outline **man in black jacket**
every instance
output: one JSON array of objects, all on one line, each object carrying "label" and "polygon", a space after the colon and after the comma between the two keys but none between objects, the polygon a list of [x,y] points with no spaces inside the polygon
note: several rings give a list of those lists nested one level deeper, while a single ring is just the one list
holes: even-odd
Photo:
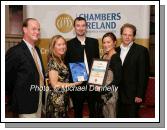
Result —
[{"label": "man in black jacket", "polygon": [[135,43],[134,42],[135,37],[136,33],[136,28],[134,25],[130,24],[125,24],[121,27],[121,31],[122,43],[117,49],[118,54],[120,54],[120,57],[122,61],[123,71],[123,80],[120,88],[119,89],[119,96],[118,113],[118,117],[130,117],[132,118],[137,117],[138,108],[144,97],[147,84],[148,77],[149,71],[149,54],[147,48],[144,47]]},{"label": "man in black jacket", "polygon": [[17,45],[9,49],[6,54],[5,59],[5,88],[8,94],[12,94],[12,109],[13,111],[18,113],[20,118],[37,118],[41,117],[42,95],[41,87],[43,87],[44,83],[44,70],[43,66],[42,59],[39,48],[35,46],[35,42],[39,39],[40,31],[40,25],[38,21],[36,19],[32,18],[26,18],[23,24],[23,40]]},{"label": "man in black jacket", "polygon": [[[76,33],[76,37],[67,42],[67,51],[65,59],[67,66],[71,63],[80,62],[84,62],[86,66],[86,69],[88,74],[90,73],[90,69],[92,64],[93,58],[99,58],[99,49],[98,40],[93,38],[87,37],[86,36],[86,32],[87,24],[85,19],[81,17],[77,17],[74,21],[74,28]],[[73,101],[75,117],[82,117],[83,105],[83,104],[86,98],[87,99],[89,108],[89,117],[94,117],[96,116],[95,112],[95,108],[96,92],[88,92],[89,88],[87,88],[87,91],[71,92],[72,101]],[[84,86],[88,84],[85,82],[82,84]],[[72,83],[72,80],[71,81]]]}]

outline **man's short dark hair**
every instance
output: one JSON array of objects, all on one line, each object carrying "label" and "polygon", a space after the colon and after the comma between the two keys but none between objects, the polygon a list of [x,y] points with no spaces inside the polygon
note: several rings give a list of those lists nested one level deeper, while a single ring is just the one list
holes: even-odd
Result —
[{"label": "man's short dark hair", "polygon": [[73,27],[74,26],[75,26],[76,21],[83,21],[81,20],[85,21],[87,27],[87,23],[85,18],[81,17],[76,17],[74,21]]},{"label": "man's short dark hair", "polygon": [[28,21],[33,20],[37,21],[37,19],[33,18],[26,18],[23,22],[22,28],[23,27],[27,27],[28,25]]}]

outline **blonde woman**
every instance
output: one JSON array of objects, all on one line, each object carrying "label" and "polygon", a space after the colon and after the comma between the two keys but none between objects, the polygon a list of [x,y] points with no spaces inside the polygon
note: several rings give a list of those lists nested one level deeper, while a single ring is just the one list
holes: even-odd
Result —
[{"label": "blonde woman", "polygon": [[68,96],[67,91],[63,91],[65,90],[64,88],[72,87],[73,86],[79,85],[82,83],[80,82],[72,83],[68,83],[69,81],[69,71],[63,61],[67,48],[66,41],[63,37],[59,35],[56,35],[52,37],[49,47],[49,54],[48,59],[49,57],[48,66],[48,70],[47,74],[49,78],[51,88],[50,86],[50,88],[47,99],[46,112],[46,117],[51,117],[56,118],[63,117],[67,117],[67,110]]}]

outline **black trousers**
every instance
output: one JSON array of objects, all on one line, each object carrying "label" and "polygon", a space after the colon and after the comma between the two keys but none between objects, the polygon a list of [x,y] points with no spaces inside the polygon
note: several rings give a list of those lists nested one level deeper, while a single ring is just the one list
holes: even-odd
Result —
[{"label": "black trousers", "polygon": [[137,118],[138,116],[139,104],[133,103],[129,104],[125,103],[123,103],[120,101],[118,101],[117,113],[117,117],[120,118]]},{"label": "black trousers", "polygon": [[97,110],[98,110],[97,107],[97,103],[96,105],[97,100],[98,92],[94,91],[73,91],[75,92],[70,92],[70,96],[71,96],[73,102],[74,112],[74,117],[77,118],[82,118],[83,116],[83,105],[85,101],[87,101],[89,110],[89,118],[94,118],[98,116],[97,113],[98,113]]}]

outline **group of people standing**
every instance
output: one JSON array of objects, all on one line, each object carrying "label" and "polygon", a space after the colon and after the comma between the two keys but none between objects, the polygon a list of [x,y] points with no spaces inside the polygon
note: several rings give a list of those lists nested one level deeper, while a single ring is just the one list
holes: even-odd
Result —
[{"label": "group of people standing", "polygon": [[[136,27],[131,24],[125,24],[122,26],[120,31],[122,42],[120,46],[116,48],[117,39],[113,32],[106,33],[102,38],[102,45],[104,53],[101,59],[109,60],[109,69],[112,71],[113,77],[108,87],[114,86],[118,86],[118,91],[113,92],[109,91],[101,92],[100,89],[103,86],[94,86],[97,88],[93,91],[89,91],[89,87],[87,81],[79,82],[73,82],[69,67],[69,63],[84,62],[86,67],[86,70],[89,76],[92,63],[94,58],[100,58],[98,40],[86,36],[87,26],[86,20],[82,17],[77,17],[74,21],[74,29],[77,36],[67,42],[64,37],[60,35],[56,35],[52,37],[49,46],[48,62],[47,66],[46,75],[45,73],[39,48],[35,46],[35,42],[39,39],[40,31],[40,24],[35,18],[27,18],[23,24],[23,39],[21,43],[9,49],[6,54],[5,61],[5,84],[6,92],[12,96],[12,110],[18,113],[19,117],[30,118],[34,117],[39,118],[41,117],[43,98],[46,93],[43,91],[35,91],[38,89],[32,89],[32,84],[41,87],[45,85],[44,81],[45,81],[46,76],[49,80],[50,87],[47,96],[46,108],[45,113],[45,117],[51,118],[49,117],[61,118],[68,117],[68,112],[69,98],[73,99],[72,100],[74,111],[74,117],[79,118],[83,118],[83,105],[85,101],[87,101],[89,110],[89,118],[108,117],[137,117],[137,111],[140,104],[143,100],[148,78],[149,66],[149,57],[147,48],[144,47],[135,43]],[[84,86],[87,85],[88,89],[85,91],[62,91],[63,88]],[[112,98],[111,104],[108,108],[110,109],[109,114],[106,114],[104,107]],[[106,101],[103,100],[102,96],[106,96]]]}]

